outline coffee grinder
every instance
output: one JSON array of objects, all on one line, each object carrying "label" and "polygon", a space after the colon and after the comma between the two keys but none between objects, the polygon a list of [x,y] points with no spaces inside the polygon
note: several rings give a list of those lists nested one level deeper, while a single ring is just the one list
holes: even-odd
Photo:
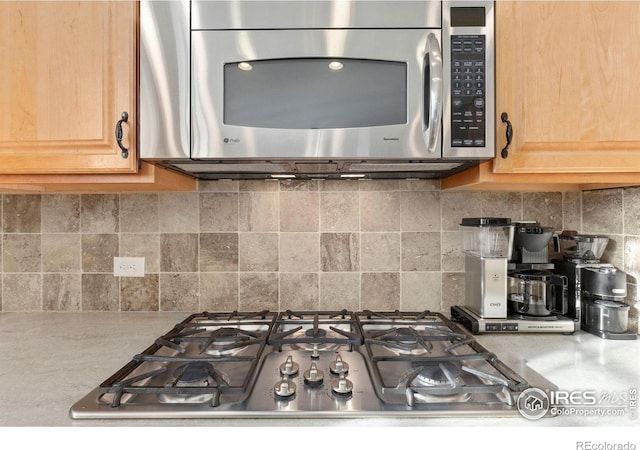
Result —
[{"label": "coffee grinder", "polygon": [[626,295],[626,274],[611,264],[601,262],[600,259],[608,243],[608,237],[596,235],[581,235],[574,231],[565,231],[554,239],[556,250],[562,253],[562,260],[554,260],[554,272],[566,276],[568,280],[568,314],[583,330],[605,339],[622,340],[637,339],[637,335],[628,330],[629,305],[624,302]]}]

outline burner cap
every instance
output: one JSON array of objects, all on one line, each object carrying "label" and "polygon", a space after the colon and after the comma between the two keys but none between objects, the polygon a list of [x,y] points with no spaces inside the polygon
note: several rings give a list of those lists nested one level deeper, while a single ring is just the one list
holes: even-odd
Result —
[{"label": "burner cap", "polygon": [[173,372],[173,376],[178,379],[181,384],[196,384],[201,383],[208,379],[213,371],[213,366],[207,362],[191,362],[180,366]]},{"label": "burner cap", "polygon": [[460,369],[452,363],[448,362],[445,362],[440,364],[425,366],[423,370],[416,377],[417,382],[425,386],[438,386],[451,384],[451,380],[444,371],[448,371],[450,376],[455,380],[459,379],[460,373]]},{"label": "burner cap", "polygon": [[319,328],[310,328],[305,331],[305,335],[308,337],[315,338],[320,338],[325,337],[327,333],[326,330]]}]

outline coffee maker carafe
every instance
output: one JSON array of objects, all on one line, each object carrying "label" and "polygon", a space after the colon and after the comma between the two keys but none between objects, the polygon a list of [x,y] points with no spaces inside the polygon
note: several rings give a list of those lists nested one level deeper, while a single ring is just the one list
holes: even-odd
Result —
[{"label": "coffee maker carafe", "polygon": [[553,266],[548,259],[548,248],[554,233],[553,229],[541,226],[538,221],[514,222],[514,237],[512,257],[509,262],[508,271],[509,284],[508,288],[509,308],[512,313],[529,317],[547,317],[566,314],[568,309],[567,300],[567,277],[552,272]]},{"label": "coffee maker carafe", "polygon": [[608,242],[607,236],[591,235],[581,235],[571,231],[565,231],[555,238],[556,250],[561,252],[562,260],[554,261],[556,273],[566,276],[568,280],[568,315],[580,324],[581,329],[605,339],[637,339],[637,334],[627,331],[629,307],[624,301],[626,294],[626,273],[611,264],[600,261]]}]

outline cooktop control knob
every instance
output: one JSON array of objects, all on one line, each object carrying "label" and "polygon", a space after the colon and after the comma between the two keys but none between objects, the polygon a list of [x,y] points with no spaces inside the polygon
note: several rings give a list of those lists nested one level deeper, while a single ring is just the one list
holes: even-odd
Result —
[{"label": "cooktop control knob", "polygon": [[339,354],[338,354],[333,362],[331,362],[329,367],[331,372],[338,375],[345,374],[347,373],[349,369],[349,365],[345,362],[344,362]]},{"label": "cooktop control knob", "polygon": [[324,377],[324,373],[322,370],[318,370],[316,363],[312,362],[309,370],[305,371],[303,375],[305,383],[311,385],[317,385],[322,384]]},{"label": "cooktop control knob", "polygon": [[291,376],[296,375],[299,371],[299,364],[293,361],[293,360],[292,356],[288,356],[285,362],[286,363],[281,364],[280,367],[280,373],[283,375],[287,375]]},{"label": "cooktop control knob", "polygon": [[290,397],[295,394],[296,389],[296,385],[286,377],[283,377],[280,382],[276,383],[274,387],[274,392],[277,396],[282,397]]},{"label": "cooktop control knob", "polygon": [[311,356],[312,359],[317,359],[321,356],[320,355],[318,351],[318,344],[313,344],[313,348]]},{"label": "cooktop control knob", "polygon": [[353,389],[353,384],[350,380],[349,381],[343,373],[338,379],[333,381],[331,387],[333,392],[340,395],[348,395],[352,393]]}]

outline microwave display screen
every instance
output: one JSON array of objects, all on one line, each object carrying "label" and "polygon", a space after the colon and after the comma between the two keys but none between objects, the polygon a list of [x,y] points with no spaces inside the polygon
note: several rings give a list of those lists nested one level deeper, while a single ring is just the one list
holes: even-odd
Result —
[{"label": "microwave display screen", "polygon": [[407,63],[391,61],[339,58],[288,58],[225,63],[224,68],[224,119],[224,123],[230,125],[279,129],[319,129],[368,127],[407,124]]},{"label": "microwave display screen", "polygon": [[456,27],[485,27],[486,23],[485,8],[481,7],[451,7],[451,26]]}]

